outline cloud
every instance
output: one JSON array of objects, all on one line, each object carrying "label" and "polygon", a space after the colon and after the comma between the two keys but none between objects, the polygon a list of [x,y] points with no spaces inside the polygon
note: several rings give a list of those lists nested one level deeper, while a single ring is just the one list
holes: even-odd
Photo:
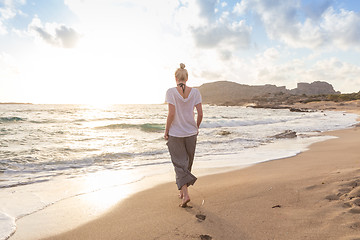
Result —
[{"label": "cloud", "polygon": [[267,33],[270,38],[284,42],[295,47],[297,43],[300,36],[300,31],[301,23],[297,21],[297,10],[299,6],[297,1],[277,1],[254,0],[249,2],[251,7],[258,15],[262,21],[265,27]]},{"label": "cloud", "polygon": [[303,4],[302,9],[306,15],[307,16],[312,19],[315,20],[319,20],[325,11],[332,5],[333,1],[334,0],[318,0],[316,1],[312,1],[305,4]]},{"label": "cloud", "polygon": [[231,53],[240,49],[245,49],[251,47],[251,34],[252,28],[246,24],[245,20],[233,19],[230,12],[224,11],[216,17],[215,11],[218,1],[211,1],[199,0],[200,11],[199,15],[207,19],[208,24],[203,24],[199,26],[190,25],[191,33],[196,47],[208,49],[216,49],[221,56],[222,60],[230,59]]},{"label": "cloud", "polygon": [[80,37],[80,35],[73,29],[64,25],[63,25],[56,29],[55,28],[56,36],[59,40],[60,41],[62,46],[66,48],[70,48],[75,47],[77,42]]},{"label": "cloud", "polygon": [[248,0],[243,0],[241,1],[236,3],[233,9],[233,13],[240,15],[246,14],[245,13],[248,7]]},{"label": "cloud", "polygon": [[75,47],[80,37],[80,35],[77,31],[70,27],[64,26],[66,25],[58,24],[54,23],[50,24],[49,23],[43,26],[39,18],[36,16],[29,25],[28,30],[31,34],[41,39],[45,42],[56,47],[71,48]]},{"label": "cloud", "polygon": [[205,18],[210,22],[214,21],[215,19],[216,8],[217,0],[197,0],[198,5],[199,3],[200,9],[200,16],[201,16]]},{"label": "cloud", "polygon": [[194,28],[192,31],[197,46],[203,48],[214,48],[220,45],[227,46],[230,50],[235,50],[239,48],[245,48],[249,47],[250,43],[250,36],[251,28],[245,25],[246,24],[242,21],[230,24],[221,24],[221,23],[210,26],[204,27]]},{"label": "cloud", "polygon": [[[284,1],[276,0],[272,1],[262,0],[248,0],[247,5],[247,9],[251,9],[255,11],[263,23],[267,33],[270,38],[284,43],[291,47],[298,48],[306,48],[315,49],[337,47],[335,48],[347,49],[354,47],[360,50],[360,14],[353,11],[349,11],[342,9],[336,11],[330,6],[331,2],[325,0],[301,7],[300,2],[295,0],[289,1]],[[235,7],[234,11],[239,12],[243,12],[246,8],[240,5],[247,3],[242,1],[240,4]]]},{"label": "cloud", "polygon": [[7,20],[15,17],[16,16],[16,12],[15,11],[11,6],[12,5],[6,5],[5,3],[5,8],[0,8],[1,19]]},{"label": "cloud", "polygon": [[343,9],[339,12],[335,12],[333,8],[329,8],[328,11],[323,14],[323,19],[320,25],[321,28],[324,29],[330,40],[334,45],[338,46],[343,49],[348,49],[354,47],[360,48],[360,14],[352,11],[348,11]]},{"label": "cloud", "polygon": [[214,81],[221,79],[222,76],[220,76],[222,75],[216,72],[206,71],[202,71],[199,76],[195,76],[197,77],[201,77],[209,80],[216,80]]},{"label": "cloud", "polygon": [[4,1],[3,2],[3,6],[4,7],[0,8],[0,35],[4,35],[8,33],[8,30],[6,26],[8,21],[11,19],[15,18],[16,14],[23,15],[22,11],[16,9],[17,6],[26,4],[26,0],[6,0]]},{"label": "cloud", "polygon": [[8,33],[8,31],[6,25],[7,20],[8,20],[14,17],[16,14],[12,7],[9,3],[5,2],[3,8],[0,8],[0,35],[4,35]]},{"label": "cloud", "polygon": [[276,60],[279,56],[279,51],[275,48],[271,47],[273,48],[269,48],[265,50],[264,55],[265,58],[268,59]]}]

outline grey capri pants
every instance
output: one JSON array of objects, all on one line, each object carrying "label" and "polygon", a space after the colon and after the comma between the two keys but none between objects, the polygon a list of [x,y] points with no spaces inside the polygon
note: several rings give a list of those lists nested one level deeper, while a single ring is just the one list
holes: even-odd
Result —
[{"label": "grey capri pants", "polygon": [[179,137],[169,136],[167,144],[176,175],[176,183],[179,190],[186,184],[189,186],[194,184],[197,179],[191,172],[192,165],[193,163],[197,139],[197,135],[186,137]]}]

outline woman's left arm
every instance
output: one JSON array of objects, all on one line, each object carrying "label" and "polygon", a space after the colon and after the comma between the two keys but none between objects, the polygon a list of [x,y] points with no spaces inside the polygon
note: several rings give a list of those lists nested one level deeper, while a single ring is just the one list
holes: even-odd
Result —
[{"label": "woman's left arm", "polygon": [[197,127],[199,128],[203,118],[203,114],[202,105],[200,102],[199,104],[195,105],[197,112]]},{"label": "woman's left arm", "polygon": [[164,136],[165,140],[168,140],[169,134],[169,130],[172,123],[174,119],[175,115],[175,105],[169,103],[168,106],[168,113],[166,125],[165,130]]}]

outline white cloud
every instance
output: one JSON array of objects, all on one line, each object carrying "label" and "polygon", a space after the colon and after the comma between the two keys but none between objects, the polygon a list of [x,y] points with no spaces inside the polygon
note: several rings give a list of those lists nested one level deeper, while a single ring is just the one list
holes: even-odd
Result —
[{"label": "white cloud", "polygon": [[348,49],[352,47],[357,47],[355,48],[360,49],[360,13],[356,13],[352,11],[348,11],[343,9],[340,12],[336,13],[333,8],[329,8],[323,15],[323,19],[320,25],[321,28],[325,30],[330,40],[334,45],[339,47],[343,49]]},{"label": "white cloud", "polygon": [[29,23],[28,29],[29,33],[34,36],[39,38],[49,44],[54,46],[67,48],[71,48],[75,47],[80,37],[80,35],[77,31],[70,27],[61,24],[53,23],[46,23],[44,27],[40,20],[36,15],[30,24]]},{"label": "white cloud", "polygon": [[[259,84],[270,84],[268,83],[274,84],[278,86],[287,86],[287,88],[295,88],[297,82],[303,82],[304,80],[302,77],[303,73],[302,71],[306,69],[304,62],[302,60],[296,59],[290,61],[285,63],[275,63],[266,59],[257,59],[256,62],[260,63],[256,69],[256,82]],[[314,79],[310,82],[315,81]]]},{"label": "white cloud", "polygon": [[236,3],[233,9],[233,13],[235,13],[239,15],[243,15],[247,11],[248,5],[248,0],[241,0],[241,1]]},{"label": "white cloud", "polygon": [[193,57],[194,60],[190,63],[192,73],[196,80],[196,85],[211,81],[216,81],[225,80],[234,81],[242,83],[252,83],[254,78],[253,77],[253,68],[249,62],[240,58],[232,57],[230,61],[224,61],[222,56],[217,52],[211,49],[201,49],[197,48]]},{"label": "white cloud", "polygon": [[313,20],[319,20],[325,11],[330,7],[333,2],[333,0],[318,0],[316,1],[311,1],[301,5],[303,5],[301,9],[307,17],[308,17]]},{"label": "white cloud", "polygon": [[17,14],[22,15],[24,14],[21,11],[17,10],[16,11],[16,6],[21,5],[23,5],[27,2],[24,0],[5,0],[3,4],[5,6],[2,8],[0,8],[0,35],[4,35],[8,33],[8,31],[6,25],[7,21],[14,18]]},{"label": "white cloud", "polygon": [[217,0],[196,0],[200,7],[200,16],[201,16],[207,19],[209,22],[210,23],[216,20],[216,15],[215,17]]},{"label": "white cloud", "polygon": [[55,29],[55,35],[58,40],[59,40],[60,44],[60,46],[67,48],[71,48],[76,46],[78,39],[79,41],[80,36],[73,28],[65,26],[66,25],[62,25]]},{"label": "white cloud", "polygon": [[12,18],[16,16],[16,14],[14,10],[11,6],[7,6],[4,8],[0,8],[0,12],[1,16],[2,19],[7,20]]},{"label": "white cloud", "polygon": [[8,33],[8,31],[6,25],[6,21],[11,18],[15,16],[15,14],[11,8],[8,6],[6,4],[4,8],[0,8],[0,35],[4,35]]},{"label": "white cloud", "polygon": [[265,50],[264,55],[265,58],[275,60],[279,57],[279,51],[276,49],[272,47],[273,48],[269,48]]},{"label": "white cloud", "polygon": [[[233,52],[238,50],[250,48],[251,44],[251,37],[252,28],[248,26],[245,20],[233,19],[230,12],[224,11],[217,18],[214,13],[216,1],[199,1],[199,11],[198,15],[205,19],[205,24],[193,24],[197,22],[192,21],[188,26],[191,30],[191,36],[195,42],[195,47],[206,49],[212,49],[217,52],[222,60],[227,60],[231,58]],[[206,12],[209,14],[204,14]]]},{"label": "white cloud", "polygon": [[261,19],[270,38],[282,41],[291,44],[293,39],[298,39],[299,35],[299,28],[301,24],[297,21],[296,16],[296,12],[299,6],[298,1],[274,1],[258,0],[254,0],[250,2],[251,6],[259,15]]},{"label": "white cloud", "polygon": [[197,28],[192,31],[197,46],[203,48],[213,48],[217,47],[222,46],[231,51],[234,51],[240,48],[246,48],[250,46],[250,36],[251,28],[245,25],[244,21],[236,22],[229,24],[215,24],[211,26]]},{"label": "white cloud", "polygon": [[[254,9],[260,17],[264,25],[268,35],[272,39],[277,40],[295,48],[307,48],[314,49],[332,47],[347,49],[352,46],[360,50],[360,14],[342,9],[340,11],[336,11],[330,6],[329,1],[322,1],[322,4],[316,4],[308,5],[306,9],[313,9],[307,12],[307,16],[304,21],[299,17],[302,13],[300,2],[296,0],[288,1],[279,1],[253,0],[248,2],[253,10]],[[315,13],[320,14],[320,16],[314,17]],[[242,11],[239,4],[238,11]]]}]

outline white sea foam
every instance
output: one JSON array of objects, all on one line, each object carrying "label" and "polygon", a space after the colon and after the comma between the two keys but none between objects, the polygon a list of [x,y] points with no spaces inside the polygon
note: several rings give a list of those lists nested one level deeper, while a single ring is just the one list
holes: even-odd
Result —
[{"label": "white sea foam", "polygon": [[0,239],[6,239],[10,237],[15,231],[16,229],[15,218],[9,216],[5,213],[1,213],[0,211]]}]

